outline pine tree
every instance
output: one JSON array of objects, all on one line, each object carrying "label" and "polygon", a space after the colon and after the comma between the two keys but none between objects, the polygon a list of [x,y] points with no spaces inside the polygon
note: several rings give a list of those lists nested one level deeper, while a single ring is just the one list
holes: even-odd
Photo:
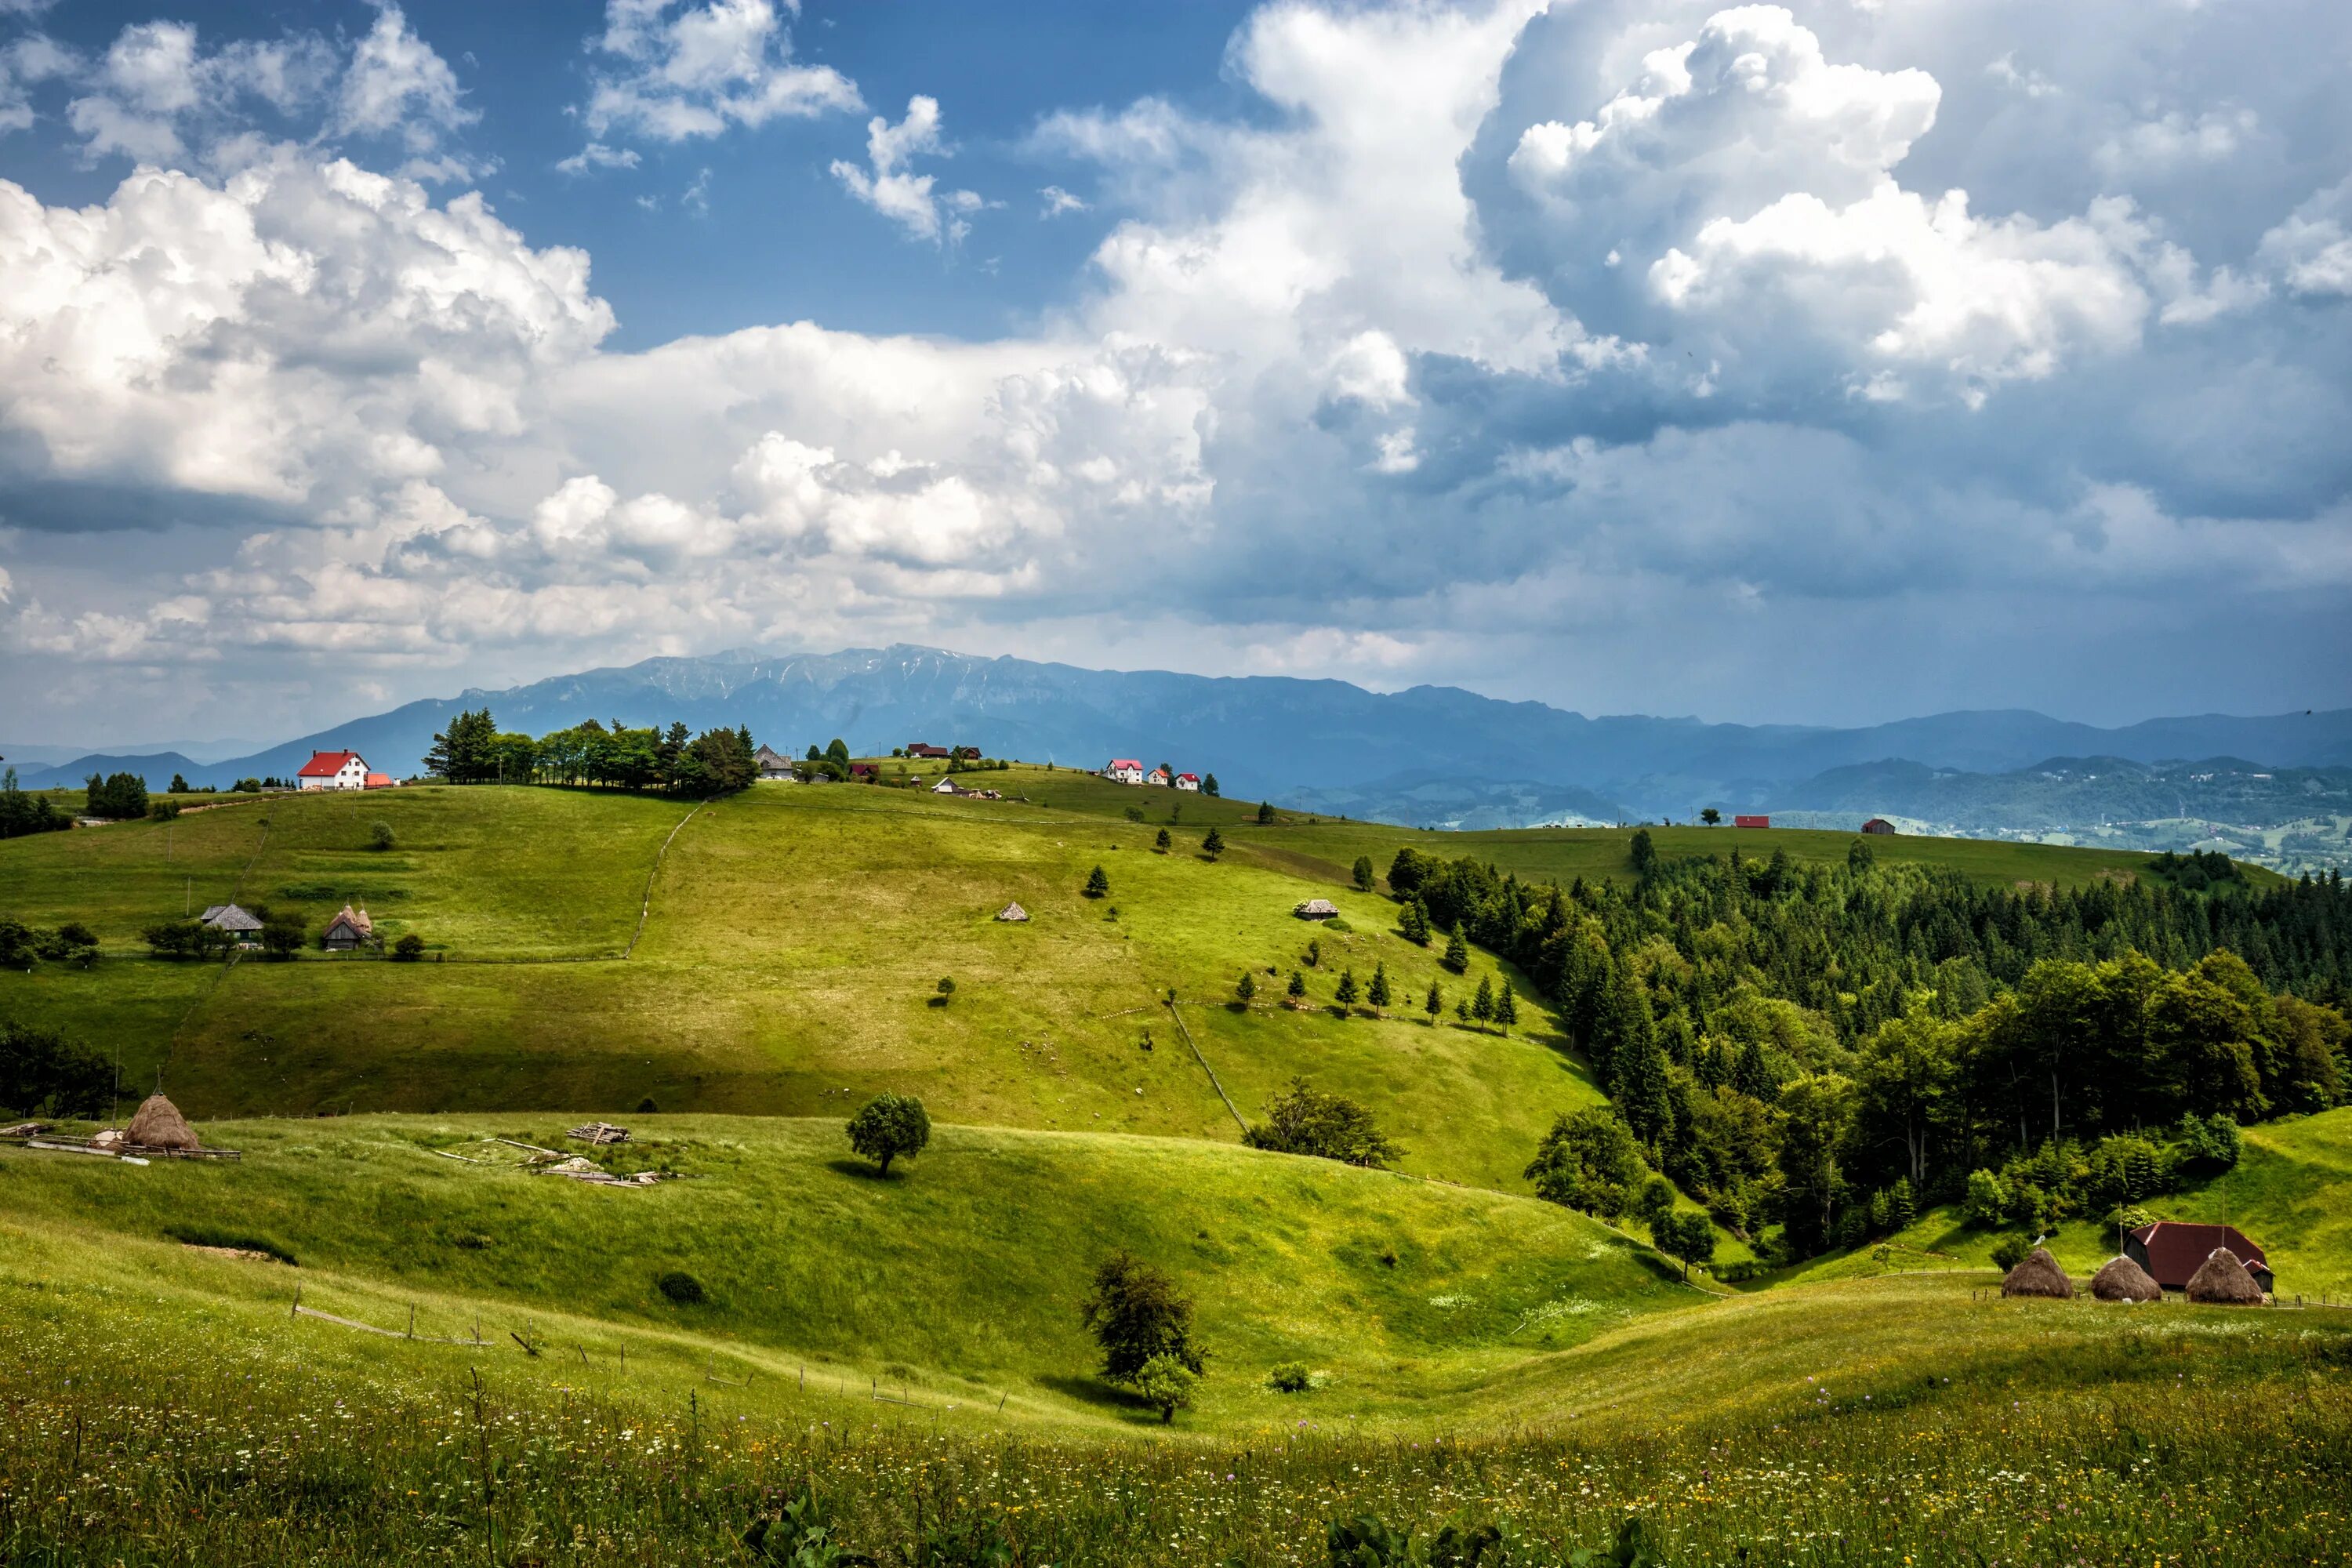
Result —
[{"label": "pine tree", "polygon": [[1256,821],[1262,825],[1271,823],[1275,816],[1275,812],[1270,801],[1261,802],[1257,809]]},{"label": "pine tree", "polygon": [[1202,841],[1202,847],[1204,853],[1212,858],[1215,858],[1223,853],[1225,844],[1217,827],[1212,826]]},{"label": "pine tree", "polygon": [[1287,998],[1294,1006],[1302,1003],[1307,993],[1302,972],[1295,968],[1289,979],[1286,990]]},{"label": "pine tree", "polygon": [[1495,997],[1491,981],[1487,976],[1482,975],[1470,1004],[1470,1016],[1483,1030],[1495,1016]]},{"label": "pine tree", "polygon": [[1203,776],[1202,786],[1202,793],[1208,797],[1216,798],[1220,794],[1220,788],[1216,776],[1213,772]]},{"label": "pine tree", "polygon": [[1109,890],[1109,885],[1107,874],[1101,865],[1097,865],[1091,871],[1083,889],[1084,896],[1089,899],[1099,899],[1107,896]]},{"label": "pine tree", "polygon": [[1155,842],[1155,848],[1157,852],[1164,854],[1170,851],[1172,844],[1171,835],[1164,827],[1158,831]]},{"label": "pine tree", "polygon": [[1468,951],[1457,921],[1450,932],[1446,948],[1441,963],[1442,967],[1458,975],[1465,973],[1469,963]]},{"label": "pine tree", "polygon": [[1495,1016],[1506,1035],[1518,1023],[1518,1011],[1514,991],[1510,983],[1506,979],[1501,988],[1496,1005]]},{"label": "pine tree", "polygon": [[1732,1087],[1738,1091],[1768,1104],[1777,1097],[1778,1089],[1758,1042],[1752,1039],[1743,1044],[1732,1073]]},{"label": "pine tree", "polygon": [[1393,998],[1383,963],[1378,964],[1367,993],[1367,1000],[1378,1016],[1384,1016],[1384,1010]]},{"label": "pine tree", "polygon": [[1235,986],[1235,994],[1245,1008],[1252,1001],[1256,992],[1256,984],[1253,974],[1246,971],[1242,973]]},{"label": "pine tree", "polygon": [[1430,1026],[1433,1027],[1443,1010],[1443,1002],[1441,987],[1433,982],[1428,991],[1424,1004],[1424,1010],[1427,1015]]},{"label": "pine tree", "polygon": [[1900,1230],[1913,1223],[1916,1214],[1916,1195],[1908,1176],[1898,1177],[1890,1192],[1890,1216],[1894,1228]]},{"label": "pine tree", "polygon": [[1350,969],[1344,969],[1339,983],[1336,994],[1336,1001],[1343,1007],[1350,1006],[1358,1000],[1359,987]]},{"label": "pine tree", "polygon": [[1417,895],[1406,903],[1400,920],[1400,933],[1407,940],[1424,947],[1430,942],[1432,934],[1430,919],[1425,906]]}]

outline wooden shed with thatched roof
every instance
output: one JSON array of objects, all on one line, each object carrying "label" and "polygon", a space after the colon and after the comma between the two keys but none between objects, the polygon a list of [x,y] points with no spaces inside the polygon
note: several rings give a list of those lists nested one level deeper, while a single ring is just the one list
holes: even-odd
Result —
[{"label": "wooden shed with thatched roof", "polygon": [[2046,1248],[2037,1247],[2003,1279],[2001,1291],[2004,1297],[2021,1296],[2070,1300],[2076,1294],[2072,1282]]},{"label": "wooden shed with thatched roof", "polygon": [[1336,905],[1327,899],[1318,898],[1303,901],[1295,906],[1294,914],[1298,918],[1312,921],[1328,920],[1337,917],[1339,912]]},{"label": "wooden shed with thatched roof", "polygon": [[321,936],[322,946],[331,951],[351,951],[373,942],[374,937],[372,921],[366,911],[347,905],[329,923]]},{"label": "wooden shed with thatched roof", "polygon": [[148,1149],[194,1151],[202,1147],[196,1132],[172,1101],[158,1091],[141,1103],[124,1135],[125,1144]]},{"label": "wooden shed with thatched roof", "polygon": [[2118,1256],[2103,1266],[2095,1275],[2091,1283],[2092,1293],[2098,1300],[2131,1303],[2157,1301],[2162,1299],[2162,1289],[2147,1272],[2127,1256]]},{"label": "wooden shed with thatched roof", "polygon": [[2185,1290],[2189,1300],[2194,1303],[2259,1306],[2264,1303],[2263,1291],[2236,1256],[2226,1247],[2216,1247],[2189,1280]]}]

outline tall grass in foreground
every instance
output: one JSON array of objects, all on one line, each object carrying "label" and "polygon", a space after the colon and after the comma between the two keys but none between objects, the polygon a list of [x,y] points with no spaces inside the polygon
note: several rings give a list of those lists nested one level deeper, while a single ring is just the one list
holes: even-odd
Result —
[{"label": "tall grass in foreground", "polygon": [[175,1334],[165,1346],[123,1324],[18,1319],[0,1327],[0,1562],[32,1564],[710,1563],[750,1562],[743,1531],[807,1484],[837,1516],[837,1539],[883,1563],[1321,1563],[1328,1521],[1365,1512],[1423,1533],[1447,1521],[1507,1520],[1523,1542],[1511,1562],[1549,1563],[1611,1541],[1629,1510],[1645,1515],[1672,1563],[2338,1564],[2352,1562],[2352,1340],[2337,1330],[2259,1340],[2230,1333],[2095,1347],[1956,1385],[1921,1371],[1810,1394],[1763,1417],[1588,1439],[1569,1429],[1458,1440],[1369,1440],[1327,1430],[1303,1396],[1297,1423],[1215,1442],[1064,1441],[943,1435],[845,1404],[842,1421],[783,1427],[697,1396],[660,1411],[558,1388],[524,1394],[496,1372],[317,1378],[235,1344]]}]

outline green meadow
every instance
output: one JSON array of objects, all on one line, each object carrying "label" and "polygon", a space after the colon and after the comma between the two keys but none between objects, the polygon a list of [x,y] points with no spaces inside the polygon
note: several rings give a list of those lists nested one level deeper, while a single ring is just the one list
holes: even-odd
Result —
[{"label": "green meadow", "polygon": [[[1626,876],[1628,831],[1423,834],[1018,767],[969,777],[997,803],[861,786],[763,786],[704,805],[577,790],[420,786],[348,798],[283,797],[0,845],[0,916],[95,930],[100,958],[0,975],[0,1016],[55,1026],[117,1058],[127,1100],[160,1082],[237,1162],[128,1163],[0,1148],[0,1562],[121,1563],[749,1563],[743,1531],[813,1485],[844,1549],[886,1563],[1323,1563],[1328,1522],[1367,1513],[1427,1539],[1443,1522],[1507,1524],[1513,1563],[1569,1563],[1641,1516],[1660,1563],[2350,1563],[2352,1312],[2317,1303],[2352,1297],[2352,1109],[2248,1128],[2237,1167],[2162,1204],[2175,1217],[2230,1219],[2263,1240],[2296,1311],[2000,1300],[1990,1234],[1935,1208],[1889,1240],[1730,1289],[1670,1264],[1644,1237],[1534,1199],[1521,1171],[1552,1117],[1600,1100],[1550,1008],[1485,952],[1458,978],[1394,930],[1395,905],[1349,875],[1408,845],[1548,879]],[[1122,1247],[1165,1269],[1195,1301],[1209,1373],[1174,1426],[1099,1376],[1077,1310],[1095,1262]],[[142,928],[231,898],[324,918],[349,901],[427,945],[417,963],[361,955],[180,964],[146,956]],[[1244,1149],[1239,1132],[1294,1076],[1360,1102],[1405,1152],[1386,1173]],[[2072,886],[2139,872],[2130,854],[1897,837],[1875,851],[1957,866],[1989,882]],[[919,1094],[936,1123],[930,1146],[882,1178],[848,1152],[842,1121],[881,1089]],[[552,1148],[593,1115],[635,1129],[603,1163],[675,1178],[624,1191],[528,1173],[512,1141]],[[1850,835],[1652,828],[1660,851],[1843,859]],[[1454,999],[1483,976],[1519,987],[1521,1020],[1507,1036],[1421,1012],[1432,984]],[[1338,977],[1383,967],[1397,995],[1385,1014],[1335,1004]],[[2112,1252],[2112,1238],[2078,1223],[2051,1242],[2079,1279]],[[1319,896],[1342,916],[1318,927],[1292,909]],[[1309,1373],[1305,1393],[1274,1392],[1280,1366]]]}]

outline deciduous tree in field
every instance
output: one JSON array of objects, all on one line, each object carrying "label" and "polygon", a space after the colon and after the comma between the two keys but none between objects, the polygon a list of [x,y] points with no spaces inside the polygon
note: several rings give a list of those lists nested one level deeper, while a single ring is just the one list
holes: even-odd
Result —
[{"label": "deciduous tree in field", "polygon": [[1162,1354],[1152,1357],[1139,1371],[1135,1379],[1136,1393],[1149,1405],[1160,1411],[1164,1424],[1171,1424],[1178,1410],[1192,1408],[1199,1375],[1172,1355]]},{"label": "deciduous tree in field", "polygon": [[1721,814],[1717,808],[1710,806],[1702,810],[1700,814],[1701,820],[1705,825],[1712,826],[1721,824]]},{"label": "deciduous tree in field", "polygon": [[1353,882],[1359,890],[1369,891],[1372,889],[1375,875],[1373,864],[1369,855],[1359,855],[1352,867]]},{"label": "deciduous tree in field", "polygon": [[1671,1211],[1652,1227],[1654,1242],[1661,1251],[1683,1264],[1685,1281],[1692,1265],[1705,1266],[1712,1260],[1717,1246],[1715,1228],[1706,1214],[1695,1210]]},{"label": "deciduous tree in field", "polygon": [[1623,1214],[1645,1170],[1637,1143],[1621,1118],[1609,1107],[1591,1107],[1574,1113],[1558,1115],[1525,1173],[1544,1200],[1613,1220]]},{"label": "deciduous tree in field", "polygon": [[1155,1358],[1168,1358],[1196,1376],[1203,1365],[1204,1352],[1192,1339],[1193,1304],[1167,1273],[1122,1249],[1107,1258],[1096,1269],[1090,1292],[1080,1306],[1081,1321],[1103,1352],[1103,1374],[1113,1381],[1134,1383]]},{"label": "deciduous tree in field", "polygon": [[919,1099],[886,1092],[867,1100],[853,1116],[845,1129],[853,1150],[862,1157],[877,1162],[880,1173],[887,1176],[891,1161],[900,1157],[911,1158],[927,1145],[930,1133],[930,1121]]},{"label": "deciduous tree in field", "polygon": [[1400,1157],[1402,1152],[1377,1128],[1368,1110],[1343,1098],[1314,1089],[1303,1078],[1294,1078],[1287,1091],[1268,1103],[1266,1120],[1247,1129],[1243,1141],[1251,1147],[1322,1158],[1370,1168],[1384,1168]]}]

